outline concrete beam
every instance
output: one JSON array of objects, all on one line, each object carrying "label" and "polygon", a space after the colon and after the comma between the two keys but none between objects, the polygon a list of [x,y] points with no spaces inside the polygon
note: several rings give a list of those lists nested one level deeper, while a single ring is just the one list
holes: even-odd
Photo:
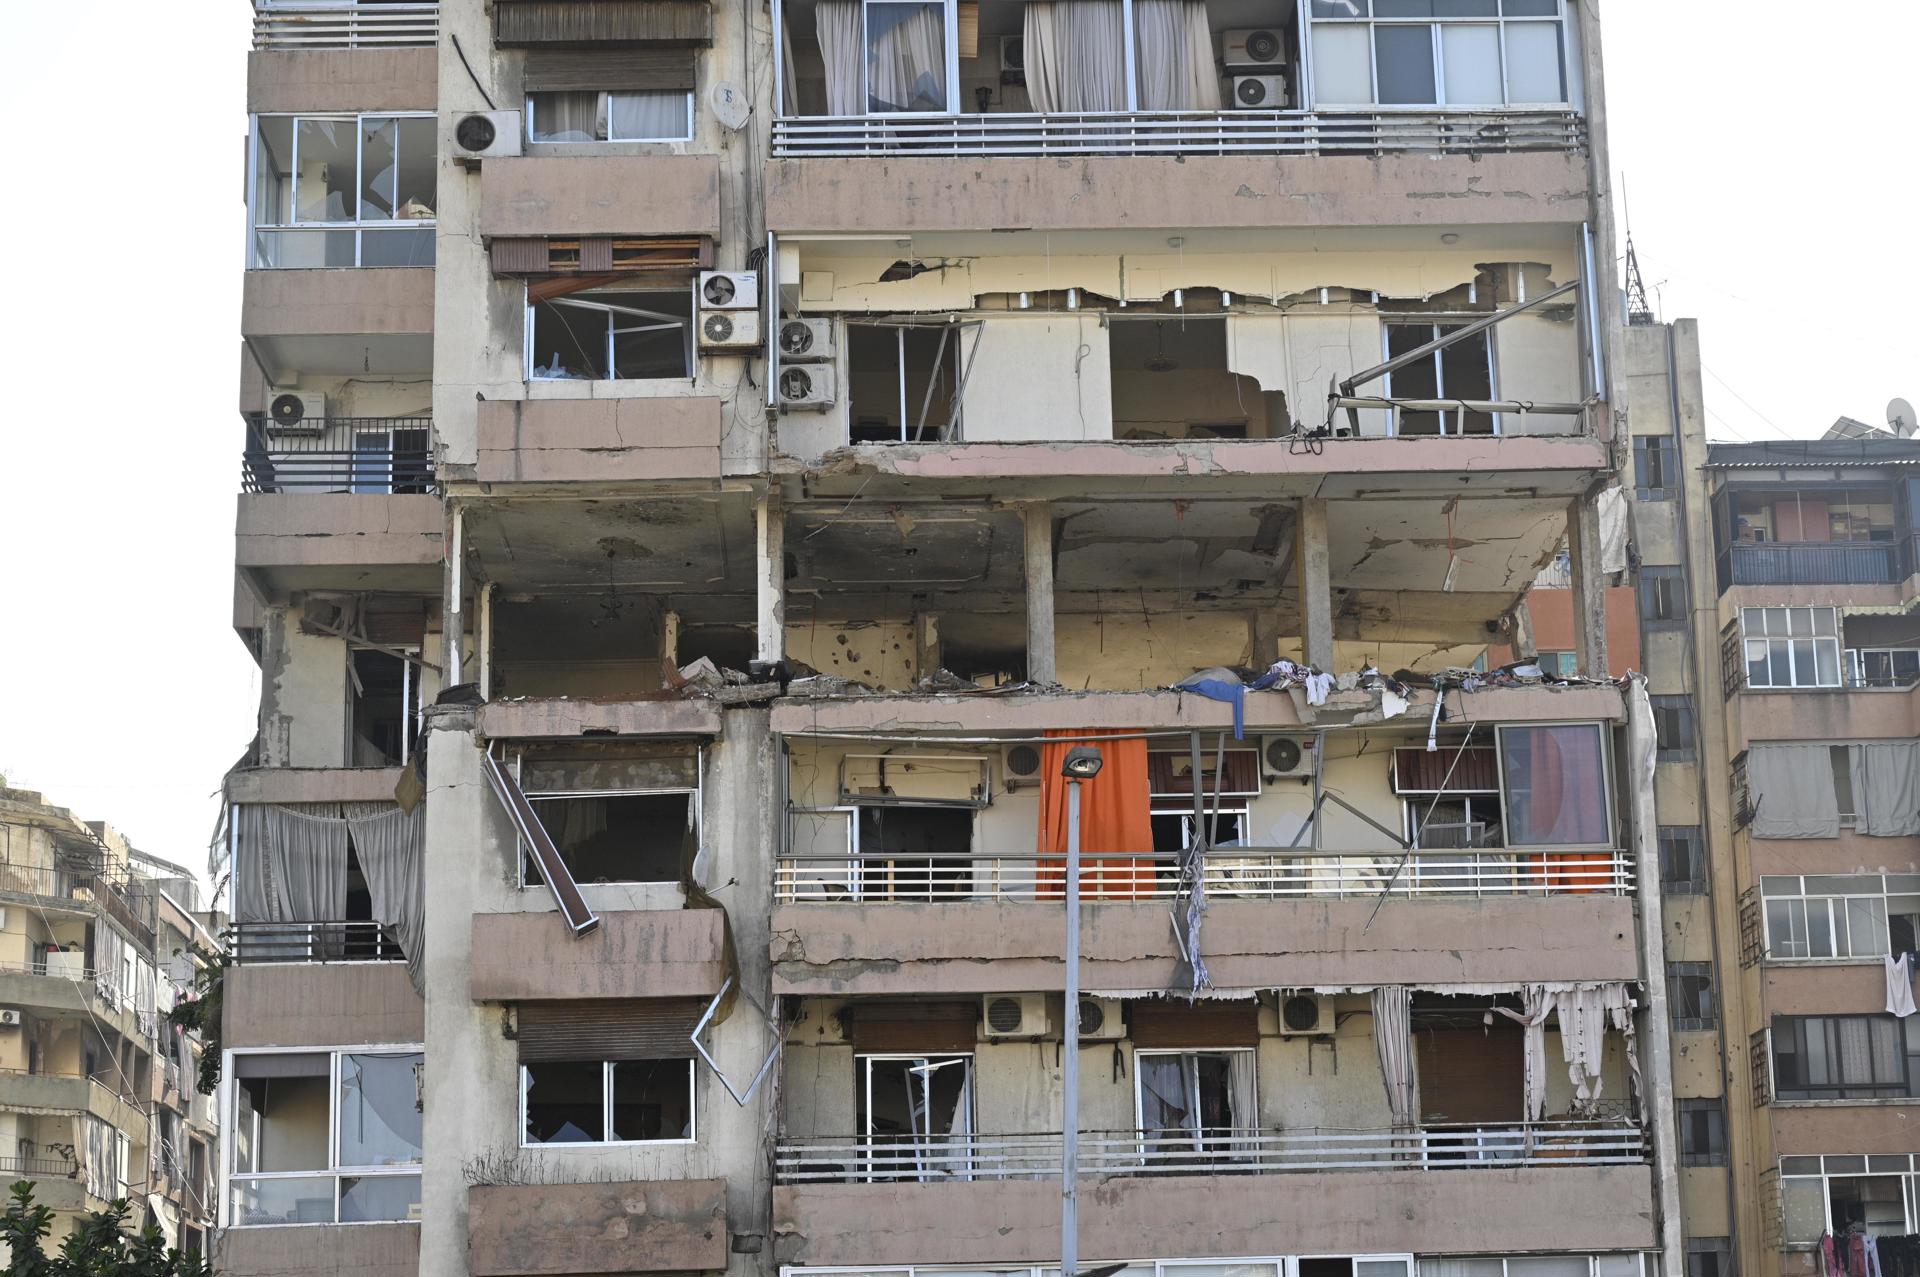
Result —
[{"label": "concrete beam", "polygon": [[777,493],[770,492],[756,501],[757,571],[756,579],[757,597],[757,658],[763,662],[776,663],[784,658],[785,592],[784,511]]},{"label": "concrete beam", "polygon": [[1300,630],[1305,661],[1325,671],[1334,671],[1335,665],[1328,536],[1327,500],[1307,497],[1300,502],[1294,540],[1295,569],[1294,576],[1300,602]]},{"label": "concrete beam", "polygon": [[1599,517],[1597,502],[1585,497],[1573,500],[1568,507],[1567,530],[1574,612],[1575,648],[1579,673],[1605,677],[1609,669],[1605,614],[1605,578],[1601,568]]},{"label": "concrete beam", "polygon": [[915,669],[920,677],[924,678],[940,668],[942,657],[938,614],[917,611],[913,616]]},{"label": "concrete beam", "polygon": [[1021,507],[1025,537],[1025,573],[1027,640],[1027,676],[1031,682],[1050,683],[1057,681],[1054,617],[1054,552],[1052,506],[1047,502],[1037,502]]}]

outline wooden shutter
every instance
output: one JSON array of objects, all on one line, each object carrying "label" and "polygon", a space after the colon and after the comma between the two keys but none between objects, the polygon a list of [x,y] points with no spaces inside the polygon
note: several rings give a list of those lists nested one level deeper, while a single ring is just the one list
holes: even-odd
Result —
[{"label": "wooden shutter", "polygon": [[856,1054],[908,1052],[968,1053],[976,1048],[977,1003],[968,1001],[857,1007],[852,1013],[851,1043]]},{"label": "wooden shutter", "polygon": [[695,1054],[690,1038],[706,1004],[700,999],[661,998],[657,999],[591,999],[523,1002],[518,1005],[518,1057],[521,1062],[690,1058]]},{"label": "wooden shutter", "polygon": [[1420,747],[1399,747],[1394,752],[1394,791],[1398,794],[1473,793],[1498,793],[1499,783],[1495,751],[1491,747],[1453,748],[1444,746],[1431,753]]},{"label": "wooden shutter", "polygon": [[1524,1118],[1524,1035],[1517,1027],[1482,1029],[1422,1028],[1416,1024],[1415,1033],[1422,1121],[1451,1123],[1516,1122]]},{"label": "wooden shutter", "polygon": [[1254,999],[1209,1001],[1190,1005],[1179,1003],[1133,1003],[1130,1010],[1130,1037],[1136,1047],[1195,1049],[1258,1046],[1257,1003]]},{"label": "wooden shutter", "polygon": [[709,0],[495,0],[495,43],[501,47],[571,46],[585,50],[618,46],[673,44],[680,45],[711,45],[712,19]]},{"label": "wooden shutter", "polygon": [[683,47],[626,49],[615,53],[592,49],[531,49],[526,55],[523,80],[525,92],[583,92],[690,91],[695,87],[694,50]]}]

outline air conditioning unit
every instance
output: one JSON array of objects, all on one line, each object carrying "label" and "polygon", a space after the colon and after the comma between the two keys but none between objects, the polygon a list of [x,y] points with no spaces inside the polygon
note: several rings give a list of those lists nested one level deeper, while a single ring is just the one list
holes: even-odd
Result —
[{"label": "air conditioning unit", "polygon": [[760,314],[753,310],[720,310],[702,313],[699,328],[699,347],[704,350],[722,350],[757,349],[761,343]]},{"label": "air conditioning unit", "polygon": [[1000,67],[1003,77],[1010,73],[1024,77],[1024,37],[1019,35],[1002,35],[999,44]]},{"label": "air conditioning unit", "polygon": [[1028,783],[1038,783],[1042,757],[1040,747],[1035,744],[1022,743],[1009,746],[1004,750],[1002,760],[1009,783],[1023,782]]},{"label": "air conditioning unit", "polygon": [[816,362],[834,358],[834,321],[829,318],[796,317],[782,320],[779,332],[779,354],[782,362]]},{"label": "air conditioning unit", "polygon": [[980,1034],[983,1040],[1014,1039],[1033,1039],[1043,1037],[1048,1030],[1045,996],[1037,994],[999,995],[983,995]]},{"label": "air conditioning unit", "polygon": [[778,376],[778,397],[781,408],[790,411],[806,410],[824,411],[834,405],[835,399],[834,371],[830,368],[820,365],[785,366]]},{"label": "air conditioning unit", "polygon": [[1125,1028],[1122,999],[1083,996],[1080,1000],[1079,1023],[1079,1037],[1082,1042],[1117,1041],[1125,1036]]},{"label": "air conditioning unit", "polygon": [[22,1012],[14,1008],[0,1008],[0,1028],[19,1028],[22,1024]]},{"label": "air conditioning unit", "polygon": [[1279,110],[1286,106],[1285,79],[1279,75],[1238,75],[1233,77],[1233,106],[1238,109]]},{"label": "air conditioning unit", "polygon": [[523,133],[520,112],[515,109],[471,113],[459,118],[454,129],[454,141],[457,149],[456,162],[467,163],[487,158],[517,157],[523,153]]},{"label": "air conditioning unit", "polygon": [[1224,31],[1222,38],[1223,63],[1230,68],[1253,67],[1276,67],[1284,65],[1286,46],[1282,31],[1271,28]]},{"label": "air conditioning unit", "polygon": [[1328,996],[1304,992],[1282,994],[1279,1005],[1279,1028],[1282,1036],[1331,1036],[1335,1029],[1333,999]]},{"label": "air conditioning unit", "polygon": [[327,415],[327,401],[323,394],[290,391],[274,392],[269,400],[267,423],[270,433],[282,435],[316,435],[324,431]]},{"label": "air conditioning unit", "polygon": [[699,302],[703,310],[728,310],[755,309],[759,306],[757,272],[706,271],[700,274],[698,285]]},{"label": "air conditioning unit", "polygon": [[1272,736],[1265,738],[1262,747],[1262,760],[1268,777],[1308,777],[1314,773],[1314,758],[1311,739],[1288,736]]}]

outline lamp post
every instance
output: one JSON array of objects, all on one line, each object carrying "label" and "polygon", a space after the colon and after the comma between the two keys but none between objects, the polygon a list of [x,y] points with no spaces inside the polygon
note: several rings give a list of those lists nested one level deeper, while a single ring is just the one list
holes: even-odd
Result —
[{"label": "lamp post", "polygon": [[1068,818],[1065,881],[1066,929],[1065,1017],[1063,1059],[1063,1148],[1061,1198],[1061,1277],[1078,1277],[1077,1232],[1077,1141],[1080,1019],[1081,783],[1097,775],[1104,762],[1098,747],[1077,745],[1068,751],[1061,771],[1068,784]]}]

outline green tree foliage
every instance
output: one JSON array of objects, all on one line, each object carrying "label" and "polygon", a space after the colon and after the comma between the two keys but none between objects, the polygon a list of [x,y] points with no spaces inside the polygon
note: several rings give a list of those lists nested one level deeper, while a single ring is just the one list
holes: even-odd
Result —
[{"label": "green tree foliage", "polygon": [[53,1255],[45,1247],[52,1227],[53,1211],[34,1203],[32,1185],[24,1180],[13,1184],[10,1202],[0,1220],[0,1242],[9,1248],[8,1277],[211,1277],[211,1268],[196,1250],[184,1252],[167,1246],[157,1225],[150,1222],[137,1236],[124,1230],[131,1209],[125,1200],[116,1201],[104,1212],[85,1215]]},{"label": "green tree foliage", "polygon": [[213,1095],[220,1079],[222,1051],[222,997],[225,971],[231,959],[224,953],[211,952],[195,944],[191,951],[197,962],[192,993],[179,1001],[166,1015],[170,1023],[197,1034],[203,1049],[195,1087],[201,1094]]}]

